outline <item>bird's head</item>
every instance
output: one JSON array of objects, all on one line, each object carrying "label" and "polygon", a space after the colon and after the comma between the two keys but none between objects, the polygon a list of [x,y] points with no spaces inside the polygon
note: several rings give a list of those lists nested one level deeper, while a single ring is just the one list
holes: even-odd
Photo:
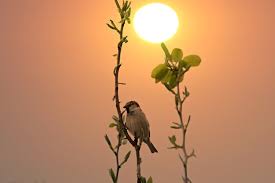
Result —
[{"label": "bird's head", "polygon": [[128,102],[127,102],[123,108],[125,108],[127,112],[128,113],[134,111],[135,109],[140,107],[138,103],[135,101],[130,101]]}]

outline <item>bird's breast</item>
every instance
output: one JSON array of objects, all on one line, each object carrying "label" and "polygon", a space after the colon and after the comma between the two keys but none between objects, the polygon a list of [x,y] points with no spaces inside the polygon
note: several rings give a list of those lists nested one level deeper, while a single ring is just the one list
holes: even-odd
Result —
[{"label": "bird's breast", "polygon": [[132,135],[139,137],[144,136],[142,137],[147,138],[149,135],[149,128],[148,123],[146,118],[144,118],[144,115],[136,114],[128,114],[126,120],[126,126]]}]

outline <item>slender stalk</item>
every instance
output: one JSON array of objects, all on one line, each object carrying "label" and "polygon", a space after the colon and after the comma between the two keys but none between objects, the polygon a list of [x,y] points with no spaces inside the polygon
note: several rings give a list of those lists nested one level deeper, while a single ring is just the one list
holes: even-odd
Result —
[{"label": "slender stalk", "polygon": [[188,55],[184,57],[182,50],[178,48],[174,48],[171,54],[165,44],[166,43],[161,43],[161,46],[165,54],[165,64],[160,64],[152,70],[151,76],[157,81],[161,81],[161,83],[165,86],[167,90],[173,94],[175,102],[176,109],[180,122],[173,122],[173,126],[169,126],[173,129],[182,130],[182,143],[178,145],[177,140],[175,135],[173,135],[168,137],[172,145],[169,149],[181,149],[183,156],[179,153],[179,157],[183,165],[184,170],[184,174],[182,177],[184,183],[192,183],[188,175],[188,160],[195,155],[194,149],[189,155],[186,147],[186,135],[189,123],[190,123],[191,117],[189,116],[186,124],[183,119],[183,104],[186,99],[189,95],[187,88],[181,93],[180,84],[183,81],[185,73],[189,71],[191,67],[195,67],[199,65],[202,59],[197,55]]},{"label": "slender stalk", "polygon": [[[114,74],[115,78],[115,100],[117,112],[119,119],[120,124],[122,127],[122,129],[127,139],[132,145],[133,146],[135,146],[135,143],[129,135],[127,131],[126,127],[123,122],[123,116],[120,105],[119,88],[119,75],[121,64],[121,58],[122,50],[124,42],[120,43],[122,42],[118,43],[117,52],[117,61]],[[120,32],[119,35],[121,41],[123,38],[123,33],[125,24],[125,20],[124,22],[122,22],[119,32]]]},{"label": "slender stalk", "polygon": [[138,146],[134,149],[136,149],[136,162],[137,166],[136,164],[137,168],[137,183],[141,183],[141,169],[140,164],[141,166],[140,150],[138,149],[140,149]]},{"label": "slender stalk", "polygon": [[183,104],[188,96],[187,94],[183,93],[184,95],[185,96],[181,97],[181,92],[179,83],[178,82],[176,92],[173,93],[175,97],[175,102],[176,108],[179,118],[182,131],[182,145],[178,148],[182,148],[183,158],[180,154],[179,156],[181,161],[183,165],[184,170],[184,174],[182,177],[184,183],[192,183],[192,182],[188,175],[188,160],[193,156],[195,157],[194,149],[190,154],[187,153],[186,144],[186,135],[189,123],[191,119],[190,115],[188,118],[188,121],[185,123],[183,120]]},{"label": "slender stalk", "polygon": [[[116,32],[118,32],[120,40],[117,47],[117,59],[116,66],[114,70],[115,84],[115,93],[114,98],[117,112],[119,120],[120,125],[124,134],[126,138],[136,150],[137,164],[137,183],[141,183],[141,170],[140,163],[141,165],[140,151],[141,145],[142,144],[138,145],[137,141],[132,140],[127,131],[127,129],[123,121],[123,114],[121,110],[119,92],[119,85],[123,83],[119,83],[119,75],[121,64],[121,58],[123,45],[126,41],[122,41],[128,37],[124,37],[124,27],[126,22],[125,21],[125,13],[127,12],[122,12],[123,10],[117,0],[115,0],[115,2],[117,6],[120,13],[121,21],[120,29],[119,30],[115,27]],[[120,169],[118,156],[116,156],[117,167],[116,178],[116,182],[118,179],[119,169]],[[119,151],[119,148],[117,148],[117,153],[116,151],[117,155]]]},{"label": "slender stalk", "polygon": [[142,182],[141,178],[142,180],[141,171],[141,162],[142,162],[141,160],[140,151],[142,143],[142,141],[140,138],[140,142],[138,145],[138,141],[136,138],[135,141],[137,145],[135,146],[136,154],[136,158],[137,174],[137,183],[141,183]]},{"label": "slender stalk", "polygon": [[116,157],[116,170],[115,183],[118,183],[119,173],[121,166],[119,162],[119,153],[121,145],[121,140],[120,136],[122,135],[119,134],[117,147],[115,155]]}]

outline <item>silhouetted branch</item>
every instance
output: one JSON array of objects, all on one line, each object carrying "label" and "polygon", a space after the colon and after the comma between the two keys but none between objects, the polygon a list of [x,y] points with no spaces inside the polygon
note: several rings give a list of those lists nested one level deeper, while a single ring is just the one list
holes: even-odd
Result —
[{"label": "silhouetted branch", "polygon": [[133,140],[128,133],[126,126],[123,120],[123,115],[124,111],[121,110],[119,92],[119,85],[125,85],[127,84],[119,81],[119,76],[121,65],[122,67],[121,61],[121,57],[122,53],[123,45],[128,42],[127,37],[128,36],[124,36],[124,29],[126,22],[130,24],[131,6],[131,2],[127,1],[123,1],[122,5],[116,0],[114,0],[120,15],[120,28],[115,24],[113,20],[110,20],[110,23],[107,24],[108,27],[118,33],[120,39],[117,45],[117,53],[113,55],[116,59],[116,65],[114,68],[113,72],[115,80],[114,86],[115,88],[115,93],[113,99],[115,103],[118,119],[117,118],[118,136],[118,143],[116,149],[110,147],[116,157],[116,176],[110,168],[110,174],[112,178],[114,183],[118,182],[119,171],[122,165],[124,165],[128,159],[130,155],[130,150],[126,155],[124,161],[119,162],[119,153],[120,147],[122,143],[122,138],[126,138],[129,143],[135,148],[137,160],[137,183],[141,183],[141,166],[140,168],[141,162],[140,152],[142,141],[141,140],[139,145],[137,140]]},{"label": "silhouetted branch", "polygon": [[183,120],[183,104],[189,95],[189,93],[187,90],[186,86],[184,90],[188,92],[188,94],[184,92],[183,93],[183,99],[181,96],[181,92],[179,83],[178,82],[176,91],[178,91],[174,94],[175,100],[176,101],[181,101],[179,102],[175,102],[176,108],[176,110],[178,114],[182,131],[182,145],[178,148],[182,149],[183,154],[183,158],[180,154],[179,156],[184,168],[184,174],[182,177],[184,183],[192,183],[192,182],[188,175],[188,162],[189,158],[193,157],[197,157],[195,156],[195,152],[194,150],[189,154],[187,153],[186,142],[186,135],[189,124],[191,120],[191,118],[190,114],[186,123]]}]

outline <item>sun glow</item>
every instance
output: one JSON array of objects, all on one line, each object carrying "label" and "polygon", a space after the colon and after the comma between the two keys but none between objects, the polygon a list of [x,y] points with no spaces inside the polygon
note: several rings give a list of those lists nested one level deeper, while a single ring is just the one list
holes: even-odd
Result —
[{"label": "sun glow", "polygon": [[159,43],[167,40],[173,36],[177,31],[179,22],[178,17],[176,13],[173,9],[166,5],[161,3],[153,3],[146,5],[139,9],[136,13],[134,17],[134,27],[137,34],[143,39],[150,42],[155,43]]}]

